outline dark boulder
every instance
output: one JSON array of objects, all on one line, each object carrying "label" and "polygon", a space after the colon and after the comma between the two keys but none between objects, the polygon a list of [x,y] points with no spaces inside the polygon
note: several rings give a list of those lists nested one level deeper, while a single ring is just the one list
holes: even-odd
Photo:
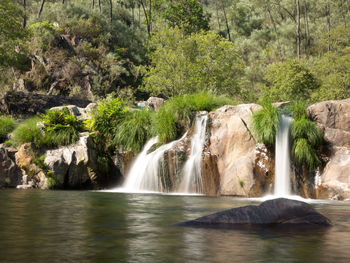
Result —
[{"label": "dark boulder", "polygon": [[37,115],[46,112],[44,111],[53,107],[64,105],[75,105],[79,107],[85,108],[92,101],[70,97],[66,97],[57,95],[47,95],[35,93],[21,92],[17,91],[8,91],[0,100],[0,113],[21,116],[26,116]]},{"label": "dark boulder", "polygon": [[304,202],[282,198],[269,200],[262,203],[258,206],[252,206],[254,205],[230,209],[189,221],[178,224],[178,225],[183,226],[218,227],[223,226],[223,227],[244,225],[261,226],[292,225],[294,226],[299,225],[310,225],[327,226],[331,225],[330,220],[316,211],[308,204]]}]

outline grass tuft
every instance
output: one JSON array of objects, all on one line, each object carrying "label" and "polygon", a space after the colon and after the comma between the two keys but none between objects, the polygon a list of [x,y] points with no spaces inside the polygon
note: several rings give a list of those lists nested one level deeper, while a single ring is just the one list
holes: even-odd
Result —
[{"label": "grass tuft", "polygon": [[278,128],[279,122],[279,110],[270,103],[265,101],[262,105],[262,109],[253,113],[252,117],[253,125],[253,129],[258,141],[270,146],[273,146],[275,143],[275,139]]}]

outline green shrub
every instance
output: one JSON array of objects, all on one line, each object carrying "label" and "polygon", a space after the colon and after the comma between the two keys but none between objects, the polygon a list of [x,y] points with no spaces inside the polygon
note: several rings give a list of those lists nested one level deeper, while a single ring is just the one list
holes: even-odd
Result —
[{"label": "green shrub", "polygon": [[253,113],[252,117],[253,125],[253,129],[258,141],[263,143],[269,146],[273,146],[275,143],[275,139],[278,128],[279,122],[279,110],[270,103],[265,101],[262,105],[262,109]]},{"label": "green shrub", "polygon": [[314,147],[309,143],[307,139],[303,138],[299,138],[294,141],[293,146],[292,155],[295,161],[299,164],[306,164],[310,169],[314,169],[318,167],[321,163],[317,155],[317,153]]},{"label": "green shrub", "polygon": [[0,142],[11,132],[15,129],[16,125],[16,121],[10,116],[0,116]]},{"label": "green shrub", "polygon": [[315,123],[303,117],[304,118],[298,119],[300,120],[295,120],[292,126],[291,133],[292,133],[292,137],[296,139],[301,138],[305,138],[309,144],[313,147],[317,147],[321,145],[322,141],[322,136],[319,131]]},{"label": "green shrub", "polygon": [[115,136],[113,140],[113,145],[121,145],[127,150],[133,151],[137,152],[140,151],[144,144],[151,138],[152,134],[151,111],[146,109],[138,110],[128,113],[126,118],[124,118],[118,126],[116,130]]},{"label": "green shrub", "polygon": [[126,103],[118,98],[107,97],[106,99],[101,101],[98,105],[97,110],[93,115],[91,119],[87,122],[87,126],[92,130],[96,131],[99,137],[102,137],[110,140],[115,130],[121,121],[125,118],[127,111],[127,107]]},{"label": "green shrub", "polygon": [[45,113],[47,114],[42,115],[42,118],[45,129],[44,139],[43,144],[48,146],[67,145],[74,143],[79,139],[79,134],[84,128],[83,122],[79,120],[73,115],[71,115],[68,109],[64,108],[63,110],[50,110]]},{"label": "green shrub", "polygon": [[231,100],[226,98],[214,96],[213,94],[207,93],[197,93],[195,94],[178,96],[171,99],[166,102],[159,110],[154,116],[152,123],[153,123],[154,133],[159,136],[159,140],[164,143],[175,139],[181,135],[188,127],[187,126],[193,118],[196,111],[211,111],[221,106],[225,105],[236,104]]},{"label": "green shrub", "polygon": [[293,140],[292,156],[297,164],[302,165],[306,165],[309,169],[314,169],[321,164],[320,160],[317,154],[319,148],[323,142],[323,137],[315,123],[308,119],[306,115],[306,103],[302,102],[295,102],[289,106],[289,110],[290,109],[294,118],[294,121],[291,128],[291,133]]},{"label": "green shrub", "polygon": [[32,142],[40,146],[43,142],[43,134],[41,130],[36,124],[40,121],[40,117],[34,117],[29,119],[28,119],[19,124],[19,126],[15,129],[11,138],[11,144],[17,146],[23,143],[28,143]]},{"label": "green shrub", "polygon": [[310,71],[308,67],[302,62],[297,60],[291,60],[289,61],[276,63],[271,65],[268,69],[268,71],[265,78],[268,83],[267,87],[263,87],[263,94],[268,97],[274,101],[302,100],[309,99],[313,91],[319,89],[319,81],[315,77]]},{"label": "green shrub", "polygon": [[[82,121],[76,119],[76,117],[70,114],[68,109],[66,108],[62,110],[50,110],[43,114],[42,118],[36,117],[28,119],[23,122],[14,130],[13,135],[11,139],[11,143],[16,146],[17,146],[23,143],[27,143],[32,142],[38,147],[43,146],[53,146],[67,145],[71,144],[75,142],[79,139],[79,133],[83,130],[84,126]],[[42,120],[43,125],[40,127],[36,124]]]},{"label": "green shrub", "polygon": [[300,119],[304,117],[306,117],[306,111],[307,103],[303,101],[298,101],[294,102],[289,105],[288,104],[288,109],[292,114],[293,119],[296,120]]}]

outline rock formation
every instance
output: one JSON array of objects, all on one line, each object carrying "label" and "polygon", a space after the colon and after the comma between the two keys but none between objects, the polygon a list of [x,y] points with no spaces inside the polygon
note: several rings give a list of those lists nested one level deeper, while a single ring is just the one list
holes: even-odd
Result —
[{"label": "rock formation", "polygon": [[328,153],[325,159],[326,163],[324,168],[316,178],[315,182],[316,192],[316,197],[323,199],[350,199],[350,178],[349,174],[350,168],[350,153],[349,149],[350,145],[350,99],[344,99],[346,100],[334,101],[326,101],[314,104],[308,107],[308,116],[317,123],[320,129],[324,130],[324,138],[328,144],[327,151]]},{"label": "rock formation", "polygon": [[37,115],[46,112],[44,111],[53,107],[65,105],[75,105],[78,107],[86,107],[92,101],[56,95],[48,95],[33,93],[9,91],[0,98],[0,113],[9,115],[26,116]]},{"label": "rock formation", "polygon": [[247,225],[251,226],[258,225],[271,226],[292,225],[295,227],[301,225],[330,226],[330,220],[316,211],[307,203],[283,198],[279,198],[277,199],[269,200],[262,203],[258,206],[252,206],[254,205],[230,209],[189,221],[178,224],[178,225],[183,226],[218,227],[242,226]]}]

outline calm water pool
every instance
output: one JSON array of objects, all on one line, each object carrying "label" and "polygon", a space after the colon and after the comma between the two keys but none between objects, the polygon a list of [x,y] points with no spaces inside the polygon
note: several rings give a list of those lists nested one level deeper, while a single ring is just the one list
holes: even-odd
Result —
[{"label": "calm water pool", "polygon": [[350,202],[312,203],[314,207],[333,221],[334,226],[326,230],[277,232],[269,231],[186,228],[174,226],[174,224],[225,209],[251,204],[258,204],[257,200],[237,199],[231,197],[215,198],[196,196],[173,196],[149,194],[132,194],[97,192],[71,191],[32,191],[0,190],[0,262],[204,262],[350,262]]}]

